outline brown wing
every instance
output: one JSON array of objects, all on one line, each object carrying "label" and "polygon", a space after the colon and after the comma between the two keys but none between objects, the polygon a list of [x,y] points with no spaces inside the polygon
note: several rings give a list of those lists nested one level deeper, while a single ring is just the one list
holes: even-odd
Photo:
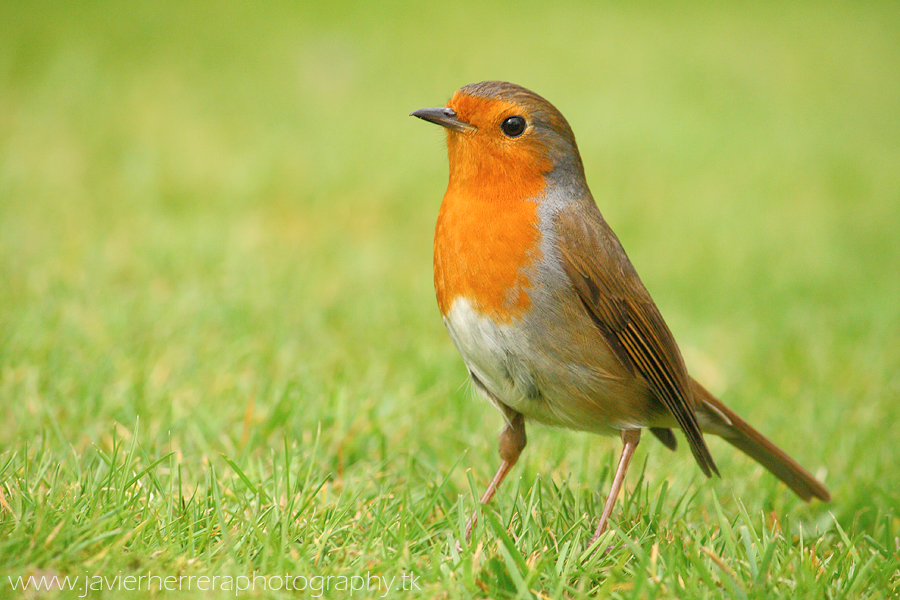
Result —
[{"label": "brown wing", "polygon": [[687,372],[673,337],[649,294],[644,287],[616,237],[595,207],[591,205],[586,218],[583,211],[577,215],[571,210],[564,209],[558,216],[557,231],[563,266],[588,313],[624,366],[631,372],[643,377],[661,402],[672,414],[685,434],[695,458],[703,472],[708,476],[718,471],[703,438],[693,407]]}]

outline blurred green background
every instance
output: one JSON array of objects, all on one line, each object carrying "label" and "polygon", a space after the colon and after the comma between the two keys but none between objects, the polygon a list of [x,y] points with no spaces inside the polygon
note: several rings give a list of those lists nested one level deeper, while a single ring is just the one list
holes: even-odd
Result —
[{"label": "blurred green background", "polygon": [[[900,503],[900,242],[900,4],[893,2],[784,3],[550,2],[377,3],[235,2],[130,3],[96,2],[4,2],[0,8],[0,457],[28,456],[37,446],[66,462],[139,432],[151,458],[175,451],[187,478],[201,479],[209,460],[263,456],[285,440],[307,446],[321,428],[322,468],[338,479],[388,474],[386,486],[422,486],[448,475],[466,493],[465,467],[482,486],[494,468],[500,417],[464,387],[465,371],[441,325],[431,283],[431,238],[447,172],[442,131],[407,116],[413,109],[444,104],[456,88],[476,80],[505,79],[531,88],[558,106],[575,130],[592,191],[678,339],[693,374],[827,482],[836,498],[832,506],[804,508],[723,443],[711,442],[724,479],[709,486],[745,499],[751,509],[795,507],[819,522],[829,510],[846,526]],[[535,428],[516,477],[572,478],[591,490],[619,442]],[[701,485],[688,452],[671,455],[651,440],[638,449],[650,481],[671,477],[680,490]]]}]

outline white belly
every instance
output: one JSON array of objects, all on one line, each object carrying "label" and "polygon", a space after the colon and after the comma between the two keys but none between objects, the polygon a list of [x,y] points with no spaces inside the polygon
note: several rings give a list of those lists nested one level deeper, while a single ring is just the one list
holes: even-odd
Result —
[{"label": "white belly", "polygon": [[468,300],[459,298],[455,301],[444,321],[450,335],[479,389],[492,403],[500,402],[531,419],[551,425],[570,427],[575,426],[545,395],[547,391],[540,365],[536,361],[532,341],[523,333],[523,329],[514,325],[498,324],[491,319],[477,313]]},{"label": "white belly", "polygon": [[560,345],[552,342],[553,333],[532,323],[528,327],[518,323],[500,324],[480,314],[467,299],[457,298],[443,321],[479,390],[494,404],[501,403],[533,420],[549,425],[613,435],[617,430],[643,425],[627,401],[628,387],[625,380],[618,374],[611,374],[594,361],[587,361],[574,349],[561,349]]}]

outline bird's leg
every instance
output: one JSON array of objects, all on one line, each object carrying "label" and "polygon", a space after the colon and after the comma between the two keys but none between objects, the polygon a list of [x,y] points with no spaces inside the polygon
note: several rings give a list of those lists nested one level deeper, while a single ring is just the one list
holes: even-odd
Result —
[{"label": "bird's leg", "polygon": [[622,430],[621,436],[624,446],[606,503],[598,525],[588,545],[590,547],[605,531],[609,517],[621,489],[625,475],[635,450],[639,442],[641,433],[640,429]]},{"label": "bird's leg", "polygon": [[[509,410],[512,414],[506,424],[499,437],[499,449],[502,462],[489,485],[479,501],[483,505],[488,504],[495,494],[499,486],[518,459],[527,442],[524,421],[524,416],[520,413]],[[466,527],[466,542],[470,539],[472,530],[477,520],[477,508],[473,513]]]}]

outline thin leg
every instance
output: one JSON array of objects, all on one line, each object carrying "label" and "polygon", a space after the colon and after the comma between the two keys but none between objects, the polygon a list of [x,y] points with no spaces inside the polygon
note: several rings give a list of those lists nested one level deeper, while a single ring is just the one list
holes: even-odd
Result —
[{"label": "thin leg", "polygon": [[598,525],[592,538],[589,543],[589,548],[603,534],[606,528],[609,517],[621,489],[625,475],[635,450],[639,442],[641,433],[641,429],[634,429],[632,430],[623,430],[621,435],[624,446],[620,459],[605,506]]},{"label": "thin leg", "polygon": [[[518,459],[527,442],[524,421],[524,416],[520,413],[510,411],[512,415],[500,435],[499,448],[502,461],[495,475],[480,500],[481,505],[488,504],[495,494],[499,486]],[[477,508],[473,513],[466,527],[466,542],[470,539],[472,530],[477,520]]]}]

